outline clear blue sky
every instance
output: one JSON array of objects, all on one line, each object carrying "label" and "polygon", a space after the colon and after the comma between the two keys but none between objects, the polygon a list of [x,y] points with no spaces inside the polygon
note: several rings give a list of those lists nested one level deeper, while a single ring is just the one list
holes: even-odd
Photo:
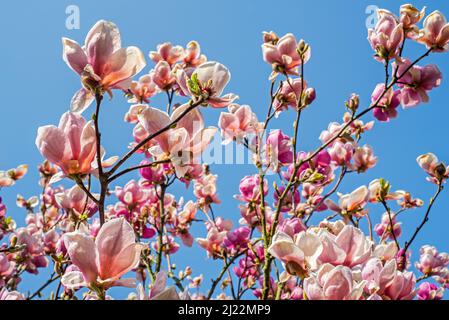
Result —
[{"label": "clear blue sky", "polygon": [[[328,1],[217,1],[84,1],[18,1],[1,3],[0,24],[2,46],[0,64],[1,111],[0,142],[0,169],[6,169],[25,163],[30,165],[30,173],[13,188],[2,190],[1,195],[9,206],[9,212],[19,224],[23,224],[24,213],[14,206],[16,194],[20,193],[27,197],[39,193],[36,166],[42,159],[34,144],[37,127],[48,124],[57,124],[61,114],[68,109],[71,96],[80,86],[78,77],[66,66],[61,57],[61,37],[65,36],[83,42],[86,33],[97,20],[106,19],[115,22],[121,30],[123,45],[136,45],[146,54],[159,43],[167,41],[183,45],[192,40],[199,41],[205,54],[212,60],[217,60],[228,66],[232,73],[232,79],[227,91],[239,94],[241,103],[250,104],[261,118],[265,115],[267,106],[269,66],[261,60],[261,32],[273,30],[280,35],[290,32],[310,43],[312,47],[312,58],[306,67],[306,80],[317,89],[317,98],[312,107],[305,112],[301,127],[300,149],[309,150],[319,145],[318,136],[330,121],[340,121],[344,110],[343,103],[352,92],[360,93],[362,103],[366,105],[373,89],[383,78],[383,67],[372,58],[372,51],[366,39],[365,10],[368,5],[374,4],[396,12],[403,2],[390,0]],[[378,177],[385,177],[398,189],[406,189],[427,202],[435,188],[425,181],[425,176],[416,163],[416,156],[431,151],[449,163],[449,150],[447,146],[449,109],[447,105],[449,84],[444,78],[442,86],[431,93],[431,103],[414,109],[400,112],[399,118],[388,124],[376,123],[374,130],[366,136],[365,141],[373,146],[380,159],[378,165],[367,174],[351,177],[343,186],[342,191],[349,191]],[[109,155],[122,155],[131,139],[131,127],[121,120],[129,105],[117,92],[114,102],[105,102],[102,123],[104,142]],[[216,214],[238,221],[239,215],[237,203],[232,197],[238,190],[240,177],[255,172],[250,165],[232,166],[221,165],[211,167],[219,176],[219,193],[224,205],[216,209]],[[430,222],[419,236],[413,247],[414,259],[421,244],[433,243],[442,251],[449,251],[448,233],[449,219],[449,196],[444,193],[432,213]],[[187,259],[196,274],[203,273],[207,282],[218,270],[214,263],[206,259],[205,252],[196,247],[180,251],[174,260],[182,265]],[[65,28],[66,7],[72,4],[79,5],[81,16],[81,30],[69,30]],[[407,213],[401,217],[405,236],[409,237],[424,212],[420,210]],[[428,6],[428,12],[438,9],[449,16],[449,4],[445,1],[413,1],[416,7]],[[438,54],[425,61],[438,64],[447,78],[449,70],[449,56]],[[207,110],[205,114],[209,125],[216,125],[219,114],[217,110]],[[422,46],[408,45],[406,51],[412,58],[417,56],[424,50]],[[272,124],[288,132],[292,131],[285,117]],[[38,284],[33,277],[26,277],[26,287],[36,288]],[[383,211],[378,206],[372,212],[373,219],[378,221]],[[196,236],[205,236],[205,229],[196,227]],[[175,193],[182,194],[185,189],[178,188]],[[155,107],[163,101],[155,99]]]}]

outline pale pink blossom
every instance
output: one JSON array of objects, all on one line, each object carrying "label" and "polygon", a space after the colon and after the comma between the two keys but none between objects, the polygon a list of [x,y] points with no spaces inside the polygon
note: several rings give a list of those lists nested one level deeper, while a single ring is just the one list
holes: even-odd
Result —
[{"label": "pale pink blossom", "polygon": [[241,143],[245,137],[251,134],[255,134],[258,132],[260,125],[257,118],[256,114],[252,111],[250,106],[244,105],[231,104],[228,108],[229,112],[221,112],[219,120],[219,128],[221,129],[222,135],[225,139],[223,143],[227,144],[228,143],[235,140],[237,143]]},{"label": "pale pink blossom", "polygon": [[[199,163],[199,158],[214,137],[217,129],[213,127],[205,128],[203,117],[198,109],[194,109],[187,113],[177,124],[176,128],[170,129],[159,135],[154,139],[158,144],[153,146],[148,151],[158,160],[170,160],[179,178],[184,177],[192,165]],[[151,107],[142,111],[138,116],[139,122],[145,130],[147,135],[153,134],[170,125],[172,121],[180,117],[189,108],[189,104],[185,104],[175,109],[171,116],[164,112]]]},{"label": "pale pink blossom", "polygon": [[426,179],[429,181],[437,184],[441,181],[445,181],[449,176],[449,166],[446,167],[446,165],[438,160],[438,158],[432,153],[428,153],[418,157],[417,160],[419,166],[430,176]]},{"label": "pale pink blossom", "polygon": [[87,195],[79,186],[76,185],[71,188],[63,191],[59,193],[55,194],[55,199],[59,206],[68,212],[72,213],[76,216],[79,217],[84,214],[90,217],[98,210],[97,206],[92,199],[90,199]]},{"label": "pale pink blossom", "polygon": [[348,142],[336,141],[328,150],[330,156],[333,163],[340,166],[347,166],[349,165],[353,155],[354,151],[354,144],[350,142]]},{"label": "pale pink blossom", "polygon": [[303,97],[305,93],[308,88],[306,81],[299,78],[294,79],[289,81],[290,82],[284,81],[282,82],[282,86],[275,98],[273,105],[273,108],[278,112],[288,109],[288,107],[295,109],[299,106],[299,101],[302,101]]},{"label": "pale pink blossom", "polygon": [[207,251],[207,256],[215,258],[221,255],[223,250],[223,242],[226,237],[229,230],[223,229],[225,230],[220,230],[216,227],[213,227],[209,230],[206,238],[197,238],[196,241],[201,247]]},{"label": "pale pink blossom", "polygon": [[387,287],[394,280],[397,269],[396,262],[393,258],[385,262],[380,259],[376,257],[369,259],[363,267],[361,272],[362,278],[366,281],[365,292],[370,295],[375,294]]},{"label": "pale pink blossom", "polygon": [[71,106],[73,112],[82,112],[91,104],[94,99],[96,94],[102,94],[107,91],[110,95],[112,89],[129,90],[132,77],[138,73],[145,67],[146,63],[143,54],[137,47],[132,47],[122,48],[120,33],[116,25],[111,22],[100,20],[91,28],[85,39],[85,44],[82,48],[77,42],[67,38],[62,38],[63,46],[63,59],[71,69],[80,75],[83,87],[72,99]]},{"label": "pale pink blossom", "polygon": [[404,30],[406,34],[409,38],[415,39],[419,32],[419,28],[416,24],[421,21],[425,14],[425,7],[423,7],[421,11],[416,8],[410,4],[405,4],[400,7],[400,22],[402,23]]},{"label": "pale pink blossom", "polygon": [[297,70],[299,65],[304,64],[310,59],[311,49],[308,47],[302,59],[298,51],[298,43],[293,34],[289,33],[279,39],[274,43],[265,42],[262,46],[263,60],[271,65],[272,65],[273,71],[269,79],[274,79],[279,74],[299,75]]},{"label": "pale pink blossom", "polygon": [[79,174],[83,175],[93,172],[92,164],[96,155],[96,136],[93,121],[87,122],[82,116],[69,112],[65,112],[62,116],[58,127],[52,125],[39,128],[36,140],[36,145],[43,156],[52,163],[58,166],[66,175]]},{"label": "pale pink blossom", "polygon": [[444,252],[440,253],[434,246],[426,245],[421,247],[420,252],[420,259],[415,265],[417,269],[427,276],[434,275],[439,275],[449,264],[449,254]]},{"label": "pale pink blossom", "polygon": [[265,146],[265,160],[267,165],[275,171],[279,171],[281,167],[289,165],[293,162],[293,152],[292,143],[290,137],[286,135],[280,130],[277,130],[270,132],[267,138]]},{"label": "pale pink blossom", "polygon": [[382,216],[381,221],[380,223],[375,225],[374,228],[375,233],[380,237],[381,241],[383,241],[388,238],[388,239],[393,240],[399,238],[402,232],[401,223],[397,221],[396,217],[394,217],[392,213],[385,212]]},{"label": "pale pink blossom", "polygon": [[17,291],[9,291],[5,288],[1,288],[3,289],[0,289],[0,300],[26,300],[25,296]]},{"label": "pale pink blossom", "polygon": [[145,110],[149,108],[149,106],[148,105],[140,104],[131,105],[128,111],[125,115],[124,120],[125,121],[129,123],[138,123],[138,116]]},{"label": "pale pink blossom", "polygon": [[158,89],[153,79],[155,73],[151,73],[140,77],[138,81],[134,81],[131,83],[129,91],[133,96],[127,102],[134,103],[149,103],[149,98],[153,97],[154,95],[158,93]]},{"label": "pale pink blossom", "polygon": [[221,202],[218,197],[217,190],[217,182],[218,176],[211,173],[205,170],[205,172],[199,179],[195,179],[193,192],[198,201],[199,207],[206,211],[210,210],[207,208],[212,204],[220,204]]},{"label": "pale pink blossom", "polygon": [[7,171],[0,171],[0,188],[4,187],[8,187],[14,185],[16,181],[17,181],[23,178],[26,174],[28,170],[28,165],[21,165],[16,168],[11,169]]},{"label": "pale pink blossom", "polygon": [[449,50],[449,22],[448,24],[445,17],[440,11],[435,11],[430,14],[426,18],[423,23],[424,28],[420,31],[420,35],[417,41],[423,43],[430,49],[431,48],[437,52],[444,52]]},{"label": "pale pink blossom", "polygon": [[150,59],[154,61],[155,63],[159,63],[160,61],[164,61],[168,63],[170,66],[182,60],[184,53],[184,49],[180,46],[174,46],[170,43],[166,42],[168,43],[159,44],[157,47],[157,51],[151,51],[149,54]]},{"label": "pale pink blossom", "polygon": [[134,207],[147,201],[150,195],[148,189],[142,188],[140,184],[135,180],[131,180],[123,187],[116,187],[115,192],[118,199],[123,203],[129,207]]},{"label": "pale pink blossom", "polygon": [[325,264],[321,266],[316,275],[309,277],[304,280],[304,290],[307,300],[359,300],[363,293],[363,287],[365,283],[364,281],[357,282],[352,272],[348,267],[342,266],[337,266],[335,267],[329,264]]},{"label": "pale pink blossom", "polygon": [[372,48],[375,52],[375,58],[379,61],[387,61],[397,56],[400,46],[402,43],[404,36],[403,26],[392,13],[386,10],[378,10],[378,21],[374,29],[369,29],[368,34],[368,39]]},{"label": "pale pink blossom", "polygon": [[398,65],[394,62],[394,68],[397,65],[397,72],[399,76],[402,76],[398,85],[401,89],[400,98],[401,96],[401,103],[404,108],[413,107],[421,103],[427,103],[429,99],[428,93],[433,89],[440,86],[442,81],[442,74],[436,65],[427,65],[423,67],[414,65],[410,68],[411,64],[410,60],[404,59]]},{"label": "pale pink blossom", "polygon": [[378,159],[374,154],[372,147],[368,145],[363,145],[365,146],[356,148],[352,159],[353,163],[350,164],[349,168],[358,172],[364,172],[372,168],[377,164],[378,160]]},{"label": "pale pink blossom", "polygon": [[366,186],[361,186],[349,194],[339,194],[340,198],[338,204],[329,199],[325,202],[330,210],[337,212],[343,215],[348,214],[355,214],[359,213],[363,211],[369,199],[370,192]]},{"label": "pale pink blossom", "polygon": [[159,61],[152,72],[153,77],[153,81],[161,91],[168,90],[172,88],[172,86],[176,84],[176,77],[169,63],[163,60]]},{"label": "pale pink blossom", "polygon": [[[387,122],[391,119],[396,118],[398,113],[396,109],[400,104],[400,90],[393,90],[391,87],[385,94],[385,84],[378,84],[372,94],[371,99],[373,104],[377,102],[378,107],[374,108],[373,113],[374,117],[375,117],[380,121]],[[379,100],[379,99],[383,93],[383,97]]]},{"label": "pale pink blossom", "polygon": [[65,245],[71,261],[80,271],[65,272],[62,278],[63,285],[68,288],[77,288],[81,286],[93,286],[107,289],[113,286],[135,286],[134,279],[128,279],[120,280],[120,278],[138,265],[140,258],[141,245],[136,243],[134,231],[130,224],[123,217],[106,222],[101,228],[95,240],[88,236],[78,231],[65,234],[64,239]]},{"label": "pale pink blossom", "polygon": [[175,288],[171,286],[167,286],[167,275],[163,270],[157,274],[153,283],[150,287],[150,291],[146,294],[144,286],[139,285],[137,289],[137,294],[131,294],[128,299],[131,300],[188,300],[188,296],[187,291],[179,296]]},{"label": "pale pink blossom", "polygon": [[367,261],[370,257],[372,253],[372,244],[363,233],[361,230],[351,225],[345,225],[337,235],[332,234],[326,230],[320,230],[319,237],[323,247],[323,250],[318,259],[320,263],[329,263],[335,265],[343,265],[351,268],[355,266],[360,265]]},{"label": "pale pink blossom", "polygon": [[208,61],[198,66],[189,78],[185,70],[179,69],[176,74],[177,82],[183,95],[194,97],[196,99],[202,99],[204,105],[209,105],[215,108],[220,108],[227,107],[239,97],[232,93],[223,95],[224,90],[231,78],[231,75],[228,69],[220,63],[212,61]]},{"label": "pale pink blossom", "polygon": [[288,234],[278,231],[273,238],[272,243],[269,249],[270,254],[281,261],[283,263],[284,267],[288,273],[304,278],[308,275],[310,271],[315,270],[318,266],[318,257],[323,253],[323,246],[319,238],[315,233],[308,231],[303,231],[297,234],[292,239]]},{"label": "pale pink blossom", "polygon": [[184,50],[183,62],[186,68],[195,68],[204,63],[207,61],[207,57],[203,54],[201,54],[201,49],[199,43],[196,41],[190,41]]},{"label": "pale pink blossom", "polygon": [[398,190],[400,191],[396,191],[396,193],[399,197],[400,198],[396,201],[402,208],[417,208],[422,207],[424,203],[422,199],[417,198],[413,198],[410,193],[402,190]]},{"label": "pale pink blossom", "polygon": [[403,272],[397,270],[391,282],[379,290],[378,294],[385,300],[411,300],[415,297],[416,293],[415,289],[416,281],[415,275],[411,272],[407,271]]}]

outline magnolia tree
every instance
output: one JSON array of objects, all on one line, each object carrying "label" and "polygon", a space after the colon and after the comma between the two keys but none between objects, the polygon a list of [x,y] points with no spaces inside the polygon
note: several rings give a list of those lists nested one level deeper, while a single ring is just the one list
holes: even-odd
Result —
[{"label": "magnolia tree", "polygon": [[[132,288],[128,299],[238,299],[254,297],[258,299],[351,300],[439,300],[449,286],[449,255],[425,244],[412,258],[410,246],[417,241],[449,176],[449,168],[432,153],[421,155],[416,159],[436,193],[427,203],[402,190],[393,191],[388,181],[379,178],[346,194],[338,193],[342,181],[349,175],[362,174],[376,165],[377,159],[372,148],[361,143],[364,133],[373,129],[374,122],[362,123],[363,117],[372,113],[377,121],[388,122],[404,110],[429,102],[430,92],[441,84],[442,75],[437,65],[425,64],[426,57],[449,51],[449,25],[442,13],[436,11],[427,16],[411,5],[402,5],[398,15],[379,9],[377,26],[368,32],[368,40],[385,75],[373,90],[371,101],[362,102],[356,93],[348,98],[342,122],[332,122],[320,135],[321,144],[315,150],[301,150],[298,129],[302,115],[315,100],[315,90],[306,80],[304,71],[311,56],[311,47],[303,40],[298,41],[292,33],[279,37],[273,32],[263,33],[262,57],[271,68],[268,109],[262,122],[250,106],[236,104],[237,96],[225,90],[231,74],[223,64],[207,60],[194,40],[183,47],[164,43],[148,54],[155,67],[139,78],[134,77],[146,67],[144,55],[137,47],[122,47],[119,30],[112,22],[100,21],[88,32],[83,47],[71,39],[63,38],[63,60],[81,78],[81,88],[71,100],[71,109],[62,115],[58,126],[48,125],[38,129],[36,145],[45,160],[39,167],[42,195],[28,199],[18,196],[17,205],[27,211],[26,226],[18,228],[7,212],[7,206],[0,201],[0,224],[3,243],[0,248],[0,299],[113,299],[108,289],[119,286]],[[240,144],[250,152],[255,173],[240,180],[237,213],[241,215],[238,227],[213,212],[218,204],[217,175],[200,158],[218,130],[225,142]],[[117,99],[122,91],[130,106],[123,119],[133,126],[133,141],[124,155],[105,158],[101,132],[101,113],[107,112],[106,97]],[[198,275],[203,271],[174,265],[170,260],[182,246],[188,247],[201,246],[208,258],[223,262],[209,287]],[[401,213],[420,209],[422,221],[409,239],[401,238]],[[32,293],[22,279],[25,273],[37,274],[45,268],[50,269],[51,277]],[[11,187],[27,173],[27,166],[0,173],[0,187]],[[270,120],[294,113],[293,131],[270,130]],[[206,126],[201,111],[206,107],[221,112],[218,128]],[[173,185],[183,184],[194,200],[186,201],[169,193]],[[410,58],[404,49],[408,40],[422,44],[422,55]],[[167,105],[161,108],[150,106],[150,99],[157,95],[167,96]],[[370,202],[384,212],[379,221],[366,210]],[[190,232],[193,224],[203,224],[205,237],[200,238]],[[118,186],[118,177],[140,177]],[[68,188],[60,186],[62,179],[72,184]]]}]

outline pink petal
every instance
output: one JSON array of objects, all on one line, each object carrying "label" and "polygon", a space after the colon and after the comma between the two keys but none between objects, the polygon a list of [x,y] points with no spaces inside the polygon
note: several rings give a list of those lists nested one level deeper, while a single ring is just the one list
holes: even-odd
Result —
[{"label": "pink petal", "polygon": [[78,43],[70,39],[66,38],[62,38],[63,48],[63,59],[69,67],[77,73],[81,74],[87,64],[88,64],[87,57],[83,49],[79,45]]}]

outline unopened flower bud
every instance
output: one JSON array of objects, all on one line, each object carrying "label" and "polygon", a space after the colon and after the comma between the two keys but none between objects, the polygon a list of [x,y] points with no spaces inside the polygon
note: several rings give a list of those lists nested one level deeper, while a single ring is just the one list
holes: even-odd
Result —
[{"label": "unopened flower bud", "polygon": [[349,99],[346,103],[346,107],[354,114],[355,114],[359,106],[360,100],[358,95],[354,93],[353,93]]},{"label": "unopened flower bud", "polygon": [[304,101],[303,101],[305,106],[312,104],[316,97],[316,92],[314,88],[307,88],[304,93]]}]

